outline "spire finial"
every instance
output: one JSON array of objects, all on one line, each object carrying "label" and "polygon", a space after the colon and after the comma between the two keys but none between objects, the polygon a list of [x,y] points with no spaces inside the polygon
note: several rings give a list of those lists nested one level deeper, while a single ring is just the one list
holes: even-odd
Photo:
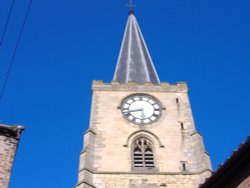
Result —
[{"label": "spire finial", "polygon": [[130,9],[129,14],[134,13],[134,9],[135,5],[134,5],[132,0],[130,0],[128,5],[129,9]]}]

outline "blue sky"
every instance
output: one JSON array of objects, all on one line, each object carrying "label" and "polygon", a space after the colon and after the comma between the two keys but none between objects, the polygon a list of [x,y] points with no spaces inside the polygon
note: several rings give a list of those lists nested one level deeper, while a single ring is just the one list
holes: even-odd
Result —
[{"label": "blue sky", "polygon": [[[91,94],[91,80],[103,80],[109,83],[112,79],[127,18],[126,0],[95,1],[91,0],[38,0],[33,2],[31,9],[14,63],[6,90],[3,97],[0,101],[0,119],[2,124],[21,124],[27,128],[22,136],[15,163],[10,188],[38,188],[73,187],[77,181],[77,175],[79,156],[82,146],[82,134],[88,128]],[[250,74],[250,2],[246,0],[209,0],[158,0],[154,1],[146,0],[142,1],[136,0],[136,15],[161,81],[172,83],[180,81],[187,81],[189,85],[189,93],[197,130],[203,135],[206,148],[210,154],[214,169],[230,155],[232,150],[237,149],[240,143],[245,140],[250,131],[249,117],[250,113]],[[0,84],[2,85],[29,0],[16,1],[10,21],[3,43],[0,47]],[[0,1],[0,34],[1,35],[11,1]]]}]

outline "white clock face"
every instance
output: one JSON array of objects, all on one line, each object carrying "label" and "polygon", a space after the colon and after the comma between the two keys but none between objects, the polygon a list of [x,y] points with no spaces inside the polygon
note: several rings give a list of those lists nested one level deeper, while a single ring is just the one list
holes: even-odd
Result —
[{"label": "white clock face", "polygon": [[161,114],[162,108],[158,100],[151,96],[143,94],[136,94],[128,97],[124,99],[121,105],[121,111],[124,117],[129,121],[135,124],[138,124],[143,125],[152,123],[156,121],[160,118]]}]

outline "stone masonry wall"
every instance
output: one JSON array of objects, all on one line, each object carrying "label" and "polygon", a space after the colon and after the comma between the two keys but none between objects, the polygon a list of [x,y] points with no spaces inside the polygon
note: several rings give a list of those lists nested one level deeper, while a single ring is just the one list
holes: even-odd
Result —
[{"label": "stone masonry wall", "polygon": [[11,172],[14,160],[16,153],[17,148],[21,132],[24,129],[21,127],[11,127],[3,125],[0,125],[0,188],[8,188],[8,185],[10,180]]},{"label": "stone masonry wall", "polygon": [[[192,175],[188,174],[184,175],[176,174],[171,175],[167,175],[141,174],[95,174],[93,176],[95,184],[96,185],[83,184],[76,188],[87,188],[91,187],[98,188],[162,188],[166,187],[171,188],[198,188],[200,183],[203,183],[201,182],[197,183],[196,179],[198,179],[200,175]],[[210,174],[205,173],[201,176],[207,176]]]},{"label": "stone masonry wall", "polygon": [[113,187],[120,188],[156,188],[160,187],[177,188],[188,188],[193,187],[192,178],[192,176],[188,175],[95,175],[99,177],[98,178],[96,183],[96,187],[101,188],[115,188]]},{"label": "stone masonry wall", "polygon": [[245,180],[240,183],[241,184],[236,187],[238,188],[249,188],[250,186],[250,176],[248,176]]}]

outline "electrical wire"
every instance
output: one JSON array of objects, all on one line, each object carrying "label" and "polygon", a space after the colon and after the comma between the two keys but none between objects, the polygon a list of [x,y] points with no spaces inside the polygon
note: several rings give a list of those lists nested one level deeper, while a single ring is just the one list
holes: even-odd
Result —
[{"label": "electrical wire", "polygon": [[13,53],[11,57],[9,65],[6,76],[4,80],[3,85],[0,91],[0,100],[1,100],[6,89],[6,88],[10,75],[13,65],[17,51],[18,48],[20,43],[21,37],[23,33],[25,25],[27,21],[27,18],[29,14],[31,8],[32,2],[32,0],[30,0],[29,5],[28,3],[28,8],[27,8],[25,16],[23,21],[21,27],[18,37]]},{"label": "electrical wire", "polygon": [[12,0],[9,11],[8,12],[7,20],[6,21],[4,26],[2,35],[0,39],[0,44],[1,46],[3,42],[5,37],[6,33],[9,23],[10,19],[13,9],[15,2],[15,0]]}]

